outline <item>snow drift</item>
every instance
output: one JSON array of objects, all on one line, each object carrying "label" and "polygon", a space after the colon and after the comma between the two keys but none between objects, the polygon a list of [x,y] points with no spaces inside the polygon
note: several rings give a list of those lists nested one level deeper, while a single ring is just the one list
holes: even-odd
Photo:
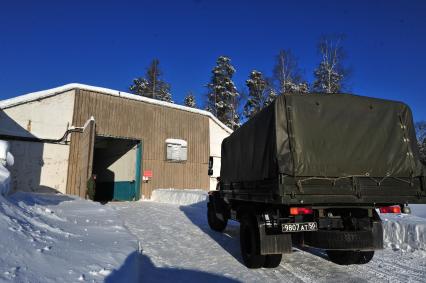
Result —
[{"label": "snow drift", "polygon": [[74,197],[57,194],[39,194],[18,192],[7,197],[0,195],[0,251],[0,282],[6,281],[21,282],[76,282],[81,281],[102,282],[112,276],[126,264],[130,264],[126,259],[138,249],[137,241],[124,226],[116,211],[111,207]]},{"label": "snow drift", "polygon": [[424,218],[426,218],[426,204],[410,204],[409,207],[410,207],[412,211],[412,215]]},{"label": "snow drift", "polygon": [[426,219],[406,214],[381,214],[384,232],[384,241],[385,247],[407,251],[413,251],[418,250],[426,252]]},{"label": "snow drift", "polygon": [[181,205],[189,205],[205,201],[207,200],[207,191],[198,190],[166,189],[158,189],[153,191],[151,198],[152,201],[163,203],[167,203]]},{"label": "snow drift", "polygon": [[14,158],[13,156],[9,151],[9,143],[5,141],[1,140],[0,141],[0,195],[4,196],[8,194],[10,190],[10,173],[6,167],[7,166],[13,166],[14,162]]},{"label": "snow drift", "polygon": [[4,196],[8,194],[10,189],[10,173],[4,166],[0,164],[0,195]]},{"label": "snow drift", "polygon": [[6,141],[0,140],[0,165],[5,166],[13,166],[14,162],[14,158],[12,154],[10,153],[9,148],[9,143]]}]

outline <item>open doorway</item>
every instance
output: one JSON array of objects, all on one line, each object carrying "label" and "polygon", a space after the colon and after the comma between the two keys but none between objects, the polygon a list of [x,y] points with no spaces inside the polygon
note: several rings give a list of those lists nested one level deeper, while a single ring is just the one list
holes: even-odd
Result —
[{"label": "open doorway", "polygon": [[119,201],[139,200],[140,193],[141,149],[141,141],[128,139],[96,136],[94,147],[93,172],[96,176],[96,188],[95,201],[106,202],[114,200]]}]

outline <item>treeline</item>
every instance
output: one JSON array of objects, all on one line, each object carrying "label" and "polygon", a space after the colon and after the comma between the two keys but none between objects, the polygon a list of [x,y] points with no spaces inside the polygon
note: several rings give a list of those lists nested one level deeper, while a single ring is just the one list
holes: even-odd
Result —
[{"label": "treeline", "polygon": [[[275,56],[275,61],[270,77],[257,70],[253,70],[249,73],[245,89],[238,90],[233,81],[233,76],[236,71],[229,57],[221,56],[217,59],[216,63],[211,72],[211,79],[206,86],[208,90],[205,94],[204,109],[209,111],[227,126],[234,130],[238,128],[242,121],[249,119],[262,109],[268,105],[279,95],[293,94],[308,95],[312,93],[320,93],[327,94],[340,93],[346,90],[345,83],[349,74],[348,69],[344,67],[345,52],[343,47],[344,35],[330,35],[319,38],[317,47],[319,58],[319,62],[313,73],[314,81],[309,83],[304,77],[296,57],[290,49],[282,50]],[[173,103],[172,96],[170,92],[170,84],[163,81],[158,59],[154,59],[148,68],[144,76],[134,79],[129,89],[131,93]],[[422,162],[426,165],[426,121],[420,121],[415,124],[418,145]],[[192,92],[188,92],[184,99],[184,105],[189,107],[198,108],[195,97]]]},{"label": "treeline", "polygon": [[418,147],[419,147],[420,159],[422,162],[422,163],[426,165],[426,121],[422,121],[415,123],[416,136]]},{"label": "treeline", "polygon": [[[319,93],[338,93],[342,91],[348,73],[343,64],[344,58],[343,35],[322,36],[318,43],[319,62],[314,72],[314,81],[310,83],[304,77],[296,57],[290,49],[282,50],[275,56],[275,63],[270,76],[266,76],[258,70],[254,70],[249,73],[245,89],[238,90],[233,81],[233,77],[236,70],[229,57],[220,56],[212,70],[211,78],[208,84],[203,108],[209,111],[230,128],[234,129],[238,128],[243,120],[249,119],[274,100],[276,96],[286,94],[308,94],[312,92]],[[163,80],[158,59],[154,59],[148,68],[145,75],[135,79],[129,89],[132,93],[163,101],[173,102],[169,84]],[[198,107],[193,92],[188,92],[184,99],[184,106]]]}]

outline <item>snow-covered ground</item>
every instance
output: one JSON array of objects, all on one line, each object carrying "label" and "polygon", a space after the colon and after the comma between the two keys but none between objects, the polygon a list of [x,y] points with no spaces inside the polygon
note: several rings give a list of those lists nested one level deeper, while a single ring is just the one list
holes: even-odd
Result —
[{"label": "snow-covered ground", "polygon": [[107,279],[114,278],[128,257],[138,249],[138,243],[134,236],[124,227],[115,210],[111,207],[73,197],[62,195],[51,195],[24,193],[16,193],[9,197],[0,196],[0,282],[77,282],[81,281],[96,282],[102,282]]},{"label": "snow-covered ground", "polygon": [[[260,282],[419,282],[426,282],[426,251],[421,249],[425,243],[424,237],[419,239],[424,244],[411,245],[409,250],[406,246],[391,245],[392,241],[388,240],[386,249],[377,252],[371,263],[365,265],[339,266],[329,261],[323,251],[312,249],[295,249],[291,255],[285,255],[281,265],[275,269],[248,270],[242,263],[239,247],[239,224],[231,221],[224,233],[218,233],[209,229],[206,219],[206,203],[193,201],[197,198],[186,192],[177,197],[178,192],[171,191],[169,196],[165,190],[156,195],[157,202],[141,202],[115,203],[110,205],[116,209],[131,232],[137,236],[141,244],[142,253],[140,257],[141,270],[143,282]],[[403,224],[406,219],[411,226],[417,217],[404,216],[399,218],[402,232],[405,228]],[[424,225],[426,220],[418,218],[417,232],[424,233]],[[386,224],[396,223],[392,215],[385,215],[387,219]],[[389,228],[386,235],[396,235]],[[160,203],[172,199],[174,204]],[[410,229],[406,229],[407,234],[417,231]],[[186,205],[180,205],[178,200],[182,201]]]},{"label": "snow-covered ground", "polygon": [[385,229],[387,237],[387,248],[378,252],[372,262],[365,265],[339,266],[329,262],[323,250],[295,249],[291,255],[285,255],[279,268],[251,270],[242,265],[239,247],[239,224],[231,221],[224,233],[218,233],[209,229],[206,219],[206,194],[199,191],[193,193],[165,190],[154,193],[156,201],[125,202],[103,205],[71,196],[46,194],[16,193],[10,196],[0,196],[0,282],[215,282],[390,282],[426,282],[426,258],[425,243],[424,232],[426,219],[407,216],[385,215]]}]

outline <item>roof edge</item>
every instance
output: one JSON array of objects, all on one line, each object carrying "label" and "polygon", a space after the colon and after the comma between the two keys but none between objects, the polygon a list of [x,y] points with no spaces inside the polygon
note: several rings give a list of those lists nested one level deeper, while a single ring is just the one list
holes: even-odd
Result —
[{"label": "roof edge", "polygon": [[107,88],[93,86],[77,83],[71,83],[65,85],[45,90],[29,93],[12,98],[0,101],[0,109],[4,109],[12,107],[57,95],[73,89],[79,89],[96,92],[129,99],[144,102],[155,105],[163,106],[206,116],[210,118],[228,133],[234,132],[211,113],[207,111],[198,109],[176,104],[145,97]]}]

